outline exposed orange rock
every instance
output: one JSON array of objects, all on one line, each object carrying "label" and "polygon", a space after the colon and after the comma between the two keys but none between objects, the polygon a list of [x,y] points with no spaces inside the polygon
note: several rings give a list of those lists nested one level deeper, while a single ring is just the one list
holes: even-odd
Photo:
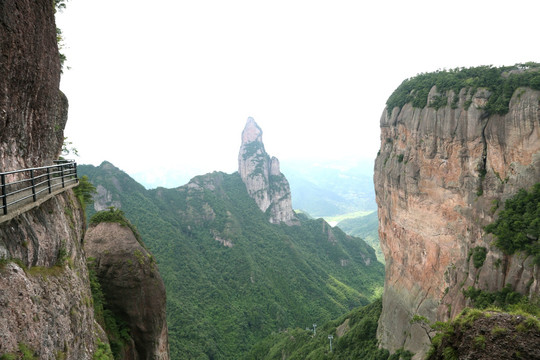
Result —
[{"label": "exposed orange rock", "polygon": [[[385,108],[381,118],[381,148],[376,160],[374,177],[378,207],[381,246],[386,259],[386,275],[382,314],[380,319],[378,334],[382,346],[392,351],[402,347],[418,354],[418,359],[425,352],[428,338],[419,325],[411,325],[409,321],[415,313],[433,320],[446,320],[460,312],[467,302],[461,291],[472,285],[488,291],[499,290],[509,282],[514,289],[528,295],[539,294],[539,266],[531,266],[532,259],[504,255],[490,244],[492,240],[482,229],[497,216],[490,210],[495,199],[502,203],[522,188],[529,188],[540,179],[540,92],[529,89],[518,89],[511,100],[509,113],[503,116],[495,115],[487,117],[481,108],[490,96],[488,91],[480,88],[472,98],[472,105],[465,111],[464,104],[468,96],[464,90],[460,91],[458,106],[454,109],[449,105],[438,110],[427,107],[423,109],[414,108],[408,103],[402,109],[396,108],[389,115]],[[488,249],[487,259],[481,269],[476,269],[468,260],[469,249],[482,245]],[[448,105],[454,95],[450,90]],[[485,176],[480,175],[485,167]],[[502,265],[496,266],[498,259]]]}]

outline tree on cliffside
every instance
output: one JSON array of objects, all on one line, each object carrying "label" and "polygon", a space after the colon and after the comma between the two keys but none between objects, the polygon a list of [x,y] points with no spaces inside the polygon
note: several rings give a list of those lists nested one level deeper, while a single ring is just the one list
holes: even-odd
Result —
[{"label": "tree on cliffside", "polygon": [[530,192],[522,189],[513,197],[509,199],[505,202],[505,208],[500,213],[497,220],[493,223],[485,227],[485,231],[496,236],[495,245],[504,252],[511,255],[518,251],[523,251],[528,254],[534,256],[534,260],[536,264],[540,265],[540,246],[539,242],[540,232],[540,183],[536,183],[533,187]]}]

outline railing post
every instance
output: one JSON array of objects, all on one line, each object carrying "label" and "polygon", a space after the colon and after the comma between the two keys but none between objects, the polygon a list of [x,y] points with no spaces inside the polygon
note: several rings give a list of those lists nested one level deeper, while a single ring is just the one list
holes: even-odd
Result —
[{"label": "railing post", "polygon": [[32,191],[33,197],[33,201],[35,202],[37,201],[36,194],[35,184],[34,175],[34,169],[31,169],[30,171],[31,179]]},{"label": "railing post", "polygon": [[51,180],[50,173],[50,167],[47,167],[47,174],[48,190],[49,194],[53,193],[52,192]]},{"label": "railing post", "polygon": [[0,177],[2,192],[3,215],[7,215],[8,210],[7,209],[7,198],[6,191],[5,174],[1,174]]},{"label": "railing post", "polygon": [[62,185],[63,189],[65,187],[64,178],[64,168],[62,164],[60,165],[61,175]]},{"label": "railing post", "polygon": [[75,162],[73,163],[74,169],[74,174],[76,182],[78,183],[79,179],[78,180],[77,169],[77,163]]}]

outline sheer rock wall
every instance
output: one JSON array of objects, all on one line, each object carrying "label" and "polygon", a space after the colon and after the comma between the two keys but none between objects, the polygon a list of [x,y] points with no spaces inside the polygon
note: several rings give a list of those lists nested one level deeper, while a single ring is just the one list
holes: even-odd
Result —
[{"label": "sheer rock wall", "polygon": [[59,90],[61,68],[56,35],[56,27],[54,17],[54,2],[50,0],[6,0],[0,2],[0,172],[51,164],[60,153],[64,139],[63,131],[67,118],[67,99]]},{"label": "sheer rock wall", "polygon": [[[460,312],[467,303],[461,291],[471,286],[488,291],[499,291],[509,282],[514,290],[530,296],[540,293],[539,266],[533,265],[532,258],[521,255],[507,256],[491,245],[492,237],[485,234],[483,227],[495,220],[497,213],[492,207],[497,201],[501,204],[522,188],[528,189],[540,179],[540,92],[526,88],[516,90],[511,100],[509,114],[487,116],[482,109],[490,94],[486,89],[479,89],[472,97],[463,90],[458,94],[448,93],[448,104],[452,104],[453,96],[459,96],[458,106],[454,109],[449,105],[436,110],[428,107],[419,109],[407,104],[401,109],[395,107],[389,115],[385,108],[381,118],[381,147],[376,160],[374,178],[378,208],[380,241],[386,260],[386,274],[382,313],[377,334],[383,346],[392,351],[403,347],[416,353],[418,359],[425,352],[428,341],[425,331],[418,325],[411,325],[409,321],[416,314],[424,316],[431,320],[446,320]],[[477,270],[469,259],[469,251],[478,245],[488,248],[487,257],[482,267]],[[434,86],[428,96],[438,95]],[[472,99],[472,104],[465,110],[465,102]]]}]

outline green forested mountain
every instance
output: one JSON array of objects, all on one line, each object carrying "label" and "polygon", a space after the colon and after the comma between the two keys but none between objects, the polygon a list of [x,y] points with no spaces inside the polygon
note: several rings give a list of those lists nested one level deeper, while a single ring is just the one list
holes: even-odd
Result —
[{"label": "green forested mountain", "polygon": [[380,246],[378,232],[378,217],[377,210],[367,215],[342,220],[337,223],[337,226],[350,235],[360,237],[366,241],[371,246],[375,249],[379,261],[384,261],[384,257]]},{"label": "green forested mountain", "polygon": [[175,359],[236,359],[246,354],[255,343],[271,333],[288,328],[312,326],[313,322],[322,324],[374,299],[379,295],[383,280],[383,265],[376,261],[374,250],[360,239],[349,236],[337,228],[332,228],[322,219],[312,220],[300,215],[301,226],[274,225],[268,222],[268,214],[263,213],[249,196],[239,174],[214,173],[196,177],[186,185],[175,189],[160,188],[148,190],[110,163],[105,162],[98,167],[81,165],[78,169],[81,176],[86,174],[98,189],[95,206],[98,210],[111,205],[119,206],[139,231],[145,243],[155,256],[167,290],[167,308],[171,357]]},{"label": "green forested mountain", "polygon": [[[264,360],[279,360],[283,359],[294,360],[352,359],[373,360],[410,360],[412,354],[401,349],[392,355],[385,349],[379,349],[376,334],[378,321],[382,307],[382,299],[378,299],[366,306],[357,308],[335,320],[330,321],[317,327],[315,332],[310,328],[303,329],[297,328],[270,335],[262,341],[255,345],[249,354],[249,359]],[[330,350],[330,339],[333,343]]]}]

